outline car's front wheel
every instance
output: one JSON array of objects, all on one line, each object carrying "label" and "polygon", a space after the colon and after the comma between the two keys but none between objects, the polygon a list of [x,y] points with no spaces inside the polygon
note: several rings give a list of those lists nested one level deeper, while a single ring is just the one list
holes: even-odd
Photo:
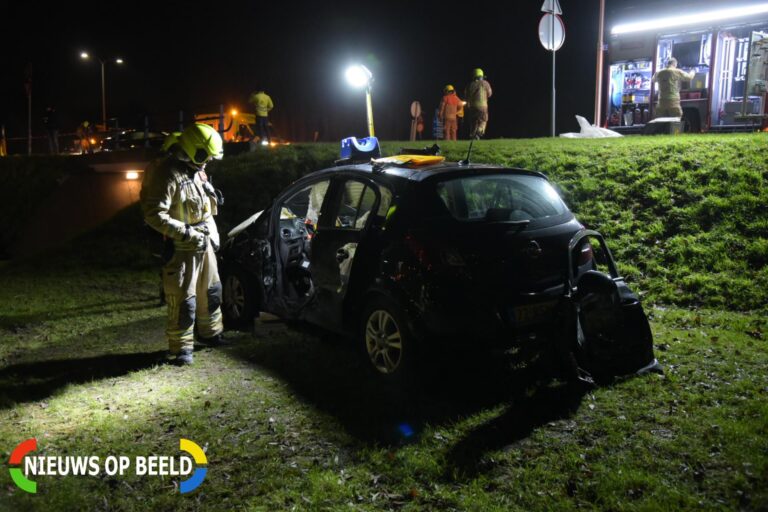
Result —
[{"label": "car's front wheel", "polygon": [[411,377],[416,358],[416,349],[413,337],[410,332],[405,315],[399,305],[389,298],[380,296],[371,300],[364,310],[361,333],[365,354],[372,370],[378,377],[390,381],[403,382]]},{"label": "car's front wheel", "polygon": [[223,288],[223,296],[222,311],[226,328],[248,330],[252,325],[254,317],[258,314],[259,308],[255,291],[251,281],[241,269],[237,268],[231,268],[224,272],[222,284]]}]

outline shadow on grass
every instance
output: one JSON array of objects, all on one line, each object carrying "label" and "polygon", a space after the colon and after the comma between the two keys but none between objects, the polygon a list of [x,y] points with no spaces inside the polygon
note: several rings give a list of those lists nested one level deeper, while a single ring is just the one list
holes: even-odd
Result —
[{"label": "shadow on grass", "polygon": [[[30,402],[47,398],[69,384],[79,384],[101,379],[124,375],[162,363],[165,358],[166,350],[158,350],[163,344],[164,337],[160,328],[159,319],[150,318],[130,322],[119,327],[111,326],[93,330],[83,335],[75,336],[32,348],[20,346],[16,352],[9,355],[8,365],[0,368],[0,409],[12,407],[14,403]],[[109,346],[105,347],[105,340],[110,340]],[[108,351],[120,353],[103,353]]]},{"label": "shadow on grass", "polygon": [[[159,302],[157,297],[146,295],[141,298],[133,298],[121,300],[107,301],[70,308],[60,308],[55,311],[43,311],[36,313],[17,315],[0,315],[0,329],[15,331],[38,323],[78,317],[80,316],[103,315],[115,312],[117,309],[121,312],[137,311],[159,307]],[[137,302],[144,303],[139,305],[116,307],[122,304],[133,304]]]},{"label": "shadow on grass", "polygon": [[17,403],[36,401],[52,396],[57,390],[71,384],[78,384],[100,379],[125,375],[131,372],[151,367],[164,362],[166,350],[152,352],[104,355],[86,358],[53,360],[12,365],[0,370],[0,409],[10,408]]},{"label": "shadow on grass", "polygon": [[504,413],[470,431],[467,435],[453,446],[446,456],[446,467],[445,478],[451,480],[459,478],[471,478],[483,469],[482,457],[485,453],[498,450],[522,440],[529,436],[535,428],[553,421],[569,418],[576,412],[589,388],[577,383],[566,383],[558,385],[536,387],[530,395],[519,396],[512,400]]},{"label": "shadow on grass", "polygon": [[396,445],[415,440],[427,425],[437,426],[461,420],[477,412],[500,406],[507,406],[505,413],[469,433],[450,453],[451,464],[462,472],[471,471],[484,452],[510,444],[529,434],[533,429],[554,419],[568,416],[577,408],[583,392],[575,388],[564,393],[563,389],[550,391],[541,368],[535,366],[514,370],[510,369],[510,361],[504,357],[457,350],[444,351],[439,359],[429,361],[415,381],[401,387],[388,387],[370,373],[363,354],[356,352],[347,342],[323,336],[322,341],[312,333],[283,327],[285,334],[266,333],[256,342],[237,346],[228,353],[267,370],[290,387],[301,399],[338,420],[348,433],[364,443],[376,445]]}]

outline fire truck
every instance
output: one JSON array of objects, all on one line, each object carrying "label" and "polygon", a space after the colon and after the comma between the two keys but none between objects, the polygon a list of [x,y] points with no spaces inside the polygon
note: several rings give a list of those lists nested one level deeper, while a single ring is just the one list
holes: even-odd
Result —
[{"label": "fire truck", "polygon": [[704,10],[689,9],[672,16],[649,18],[643,21],[621,20],[612,27],[608,41],[607,93],[602,114],[603,124],[621,133],[642,133],[647,123],[654,118],[657,88],[653,78],[655,72],[663,68],[670,57],[676,57],[680,69],[695,73],[693,79],[683,83],[680,92],[684,131],[751,131],[767,127],[766,93],[768,80],[768,3],[753,3],[746,6]]}]

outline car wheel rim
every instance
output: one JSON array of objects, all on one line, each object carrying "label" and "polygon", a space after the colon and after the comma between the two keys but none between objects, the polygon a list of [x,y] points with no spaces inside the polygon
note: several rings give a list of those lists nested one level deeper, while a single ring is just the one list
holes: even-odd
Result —
[{"label": "car wheel rim", "polygon": [[365,335],[366,348],[370,359],[376,369],[383,374],[390,374],[395,372],[400,365],[402,357],[402,334],[393,316],[385,310],[376,310],[370,315],[366,324]]},{"label": "car wheel rim", "polygon": [[226,281],[224,301],[227,308],[232,318],[239,319],[243,313],[245,305],[245,291],[239,279],[234,276],[228,276]]}]

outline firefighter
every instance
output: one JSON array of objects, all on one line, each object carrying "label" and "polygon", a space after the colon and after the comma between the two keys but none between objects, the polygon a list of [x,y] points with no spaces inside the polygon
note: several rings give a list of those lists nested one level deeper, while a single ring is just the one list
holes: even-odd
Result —
[{"label": "firefighter", "polygon": [[45,126],[47,135],[48,136],[49,150],[50,154],[55,155],[59,155],[59,132],[58,115],[54,106],[47,107],[43,118],[43,122]]},{"label": "firefighter", "polygon": [[81,154],[92,154],[93,152],[91,141],[92,130],[89,121],[85,120],[76,128],[76,133],[79,139],[81,151]]},{"label": "firefighter", "polygon": [[458,122],[457,115],[463,108],[463,103],[456,94],[454,86],[449,84],[444,89],[444,95],[441,101],[439,116],[444,124],[444,140],[457,140]]},{"label": "firefighter", "polygon": [[695,71],[687,72],[683,71],[677,68],[678,61],[673,57],[670,57],[667,61],[667,67],[656,72],[653,77],[652,80],[658,83],[659,91],[659,100],[655,109],[655,117],[682,117],[683,114],[680,102],[680,94],[681,82],[687,80],[692,80],[695,75]]},{"label": "firefighter", "polygon": [[484,136],[488,120],[488,100],[492,95],[492,90],[490,84],[485,78],[483,70],[477,67],[473,72],[473,79],[467,87],[465,92],[465,96],[470,115],[470,137],[479,139]]},{"label": "firefighter", "polygon": [[193,363],[194,328],[196,323],[200,340],[209,345],[221,345],[223,328],[221,309],[222,290],[215,253],[219,246],[219,235],[213,216],[217,214],[216,194],[203,169],[211,159],[221,159],[223,155],[223,142],[218,132],[208,125],[195,123],[184,130],[169,148],[170,152],[153,161],[146,170],[140,197],[145,223],[173,241],[173,253],[162,269],[163,286],[168,310],[166,330],[170,353],[175,356],[174,363],[182,366]]},{"label": "firefighter", "polygon": [[274,108],[274,104],[270,96],[260,89],[249,97],[249,102],[253,104],[255,109],[257,123],[256,123],[260,138],[260,142],[265,145],[270,143],[270,138],[269,122],[268,118],[269,112]]}]

